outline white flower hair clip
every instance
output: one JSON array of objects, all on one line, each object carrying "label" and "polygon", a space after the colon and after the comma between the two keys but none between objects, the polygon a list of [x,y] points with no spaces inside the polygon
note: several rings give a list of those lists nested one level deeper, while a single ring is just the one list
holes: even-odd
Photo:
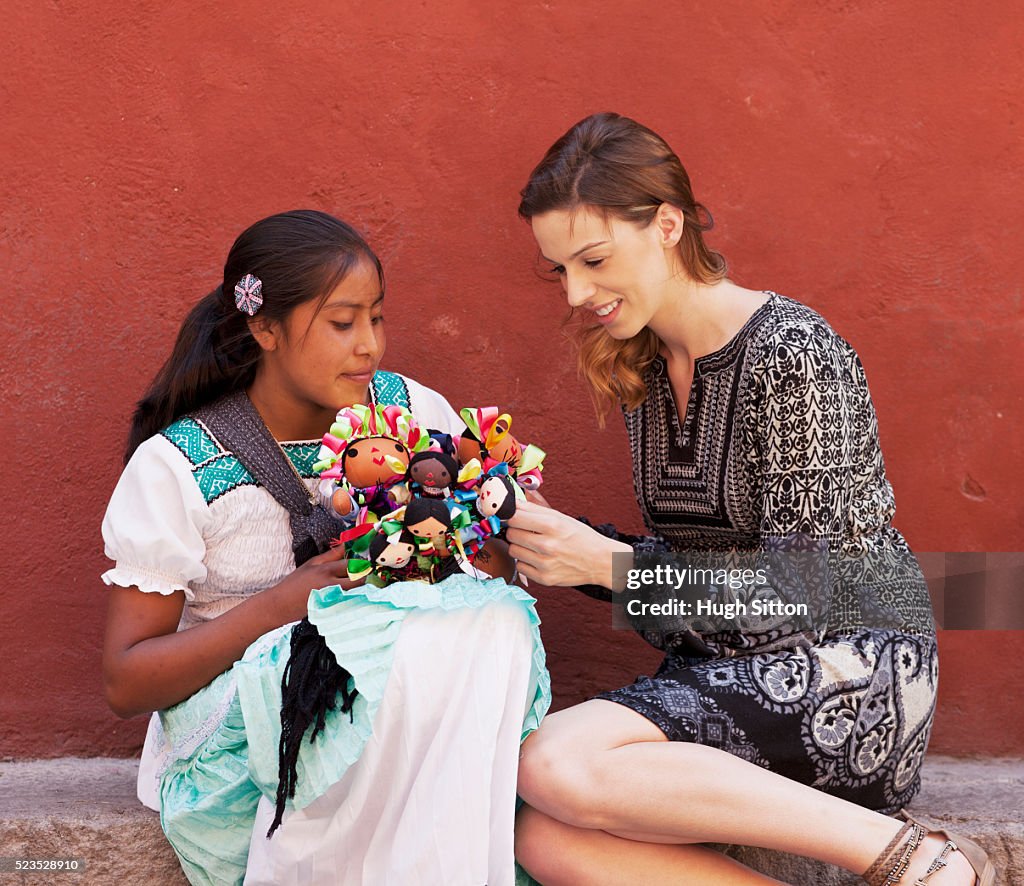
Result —
[{"label": "white flower hair clip", "polygon": [[234,295],[236,307],[241,311],[251,317],[255,315],[263,305],[262,282],[259,278],[251,274],[245,274],[234,287]]}]

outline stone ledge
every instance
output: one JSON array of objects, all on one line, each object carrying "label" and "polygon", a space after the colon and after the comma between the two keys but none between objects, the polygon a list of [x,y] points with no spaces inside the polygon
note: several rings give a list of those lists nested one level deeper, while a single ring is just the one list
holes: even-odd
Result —
[{"label": "stone ledge", "polygon": [[[0,873],[0,884],[76,886],[139,884],[158,886],[188,886],[172,851],[162,835],[157,813],[142,806],[135,797],[136,760],[66,758],[40,761],[0,762],[0,857],[76,857],[86,860],[86,870],[73,874]],[[1024,884],[1024,761],[1015,759],[968,760],[929,756],[923,771],[923,788],[911,811],[978,841],[989,852],[1002,876],[997,883]],[[730,855],[780,880],[800,886],[845,886],[862,882],[846,872],[807,859],[766,850],[735,846],[726,848]]]},{"label": "stone ledge", "polygon": [[138,767],[137,760],[64,758],[51,760],[0,763],[0,857],[41,857],[78,858],[86,862],[82,873],[0,873],[0,884],[72,886],[189,886],[175,855],[163,836],[158,813],[143,806],[137,799],[135,785]]}]

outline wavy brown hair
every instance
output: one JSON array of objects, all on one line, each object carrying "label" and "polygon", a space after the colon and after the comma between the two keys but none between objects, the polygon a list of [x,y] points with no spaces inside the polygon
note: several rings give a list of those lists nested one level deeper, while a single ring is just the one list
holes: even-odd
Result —
[{"label": "wavy brown hair", "polygon": [[[682,210],[685,223],[678,250],[683,269],[695,282],[714,283],[726,277],[726,260],[705,244],[703,234],[714,225],[709,211],[694,199],[690,178],[676,154],[660,136],[632,119],[613,113],[599,113],[579,121],[551,146],[522,189],[519,215],[526,220],[553,210],[570,211],[586,207],[645,228],[652,222],[663,202]],[[599,325],[580,322],[571,331],[578,348],[578,368],[588,381],[601,424],[608,409],[619,403],[629,411],[638,407],[646,397],[643,375],[656,356],[662,342],[646,327],[629,340],[615,340]]]}]

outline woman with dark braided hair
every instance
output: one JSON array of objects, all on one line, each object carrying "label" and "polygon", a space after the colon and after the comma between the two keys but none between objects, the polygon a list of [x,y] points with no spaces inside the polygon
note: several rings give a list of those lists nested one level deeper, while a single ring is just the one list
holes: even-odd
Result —
[{"label": "woman with dark braided hair", "polygon": [[411,379],[377,369],[385,348],[383,268],[367,244],[349,225],[321,212],[295,211],[264,218],[239,235],[227,256],[222,283],[196,306],[183,323],[175,348],[135,411],[124,469],[103,521],[105,552],[116,563],[102,578],[111,586],[103,662],[107,703],[123,718],[153,712],[139,771],[139,798],[160,813],[162,825],[191,884],[263,884],[512,883],[516,769],[520,741],[541,719],[549,699],[532,597],[502,582],[479,582],[463,595],[407,582],[400,600],[386,588],[352,588],[341,548],[327,548],[345,525],[322,503],[312,465],[338,410],[358,404],[407,407],[422,426],[453,434],[463,425],[444,398]]},{"label": "woman with dark braided hair", "polygon": [[[744,289],[727,278],[724,259],[703,241],[711,216],[694,198],[688,174],[664,138],[617,114],[596,114],[575,125],[552,146],[528,179],[519,209],[578,318],[579,367],[600,404],[622,409],[629,438],[637,499],[650,536],[636,537],[589,525],[535,501],[516,510],[507,537],[522,574],[547,585],[572,586],[601,599],[621,602],[644,638],[666,654],[657,672],[553,715],[524,744],[518,788],[525,804],[517,820],[517,857],[542,884],[777,884],[702,843],[738,843],[810,856],[849,869],[872,884],[919,883],[940,886],[990,885],[993,868],[979,846],[892,816],[916,795],[935,704],[938,654],[928,592],[916,561],[891,519],[895,508],[879,445],[877,423],[862,365],[853,349],[814,310],[776,293]],[[695,580],[682,597],[652,577],[649,596],[633,595],[643,569],[683,568],[692,561],[766,564],[763,578]],[[806,618],[756,618],[768,602],[803,607]],[[724,599],[730,602],[719,622],[688,617]]]}]

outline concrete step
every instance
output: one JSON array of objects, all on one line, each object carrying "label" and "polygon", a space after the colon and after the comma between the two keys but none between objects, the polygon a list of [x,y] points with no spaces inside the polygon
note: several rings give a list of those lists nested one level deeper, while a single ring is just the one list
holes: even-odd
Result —
[{"label": "concrete step", "polygon": [[[30,886],[176,886],[187,883],[160,828],[158,814],[140,805],[135,796],[136,760],[64,758],[55,760],[0,762],[0,858],[78,858],[85,864],[79,873],[0,873],[0,883]],[[976,840],[988,851],[1002,874],[997,882],[1011,886],[1024,886],[1024,761],[1015,759],[968,760],[929,756],[923,770],[923,789],[911,811]],[[782,881],[801,886],[843,886],[862,882],[855,876],[808,859],[760,849],[732,846],[725,850],[743,862]]]}]

